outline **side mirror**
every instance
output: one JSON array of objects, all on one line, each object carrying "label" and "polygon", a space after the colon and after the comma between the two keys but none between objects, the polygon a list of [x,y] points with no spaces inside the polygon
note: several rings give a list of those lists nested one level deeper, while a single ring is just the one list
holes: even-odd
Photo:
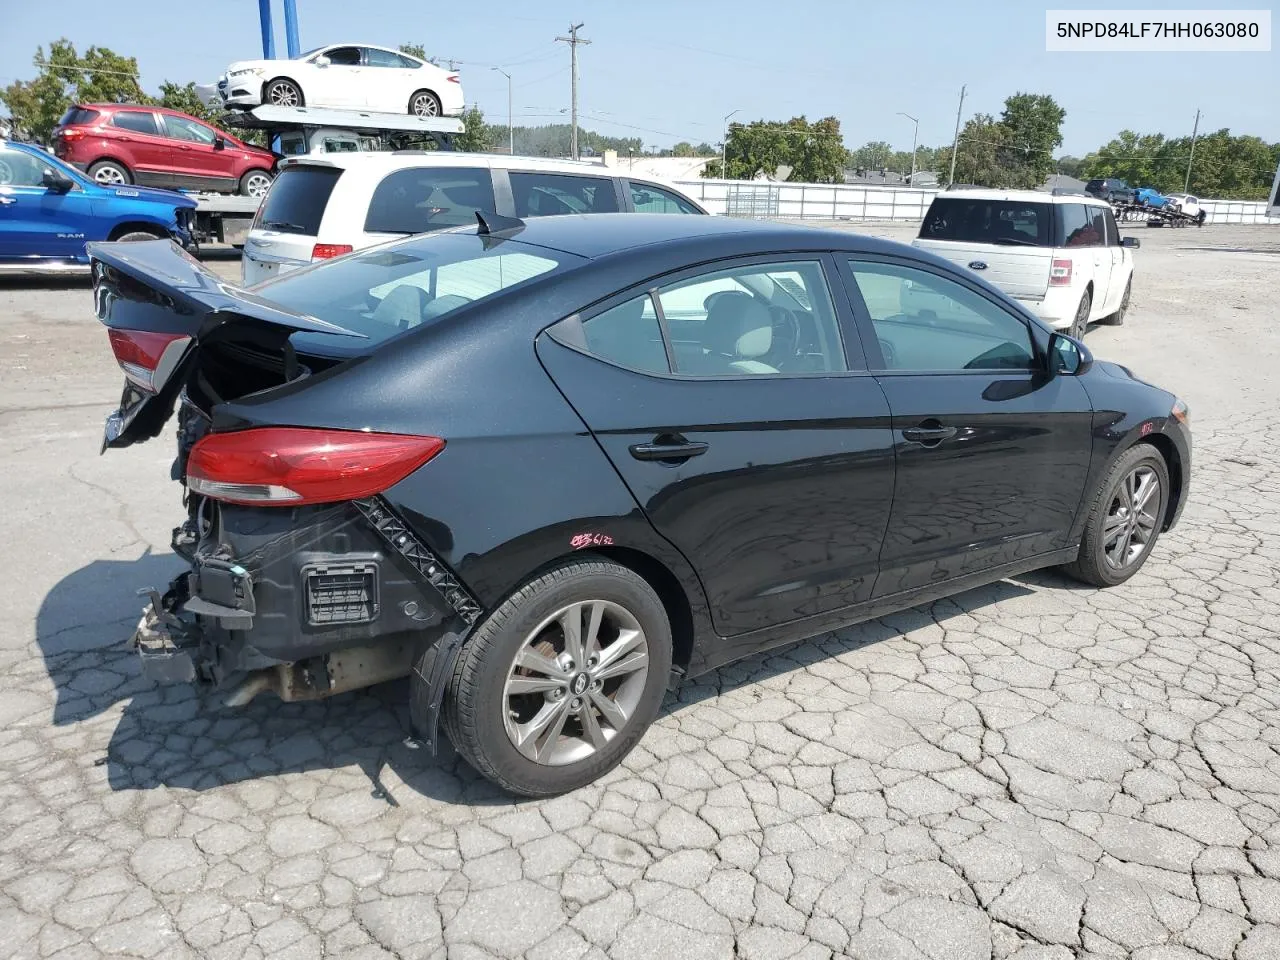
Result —
[{"label": "side mirror", "polygon": [[1125,237],[1120,241],[1123,247],[1135,249],[1141,247],[1141,242],[1139,238],[1131,237]]},{"label": "side mirror", "polygon": [[317,67],[327,67],[331,64],[331,60],[327,56],[321,55],[315,58],[314,62]]},{"label": "side mirror", "polygon": [[73,185],[73,181],[61,173],[51,168],[45,168],[42,174],[42,185],[51,191],[58,193],[65,193],[70,191]]},{"label": "side mirror", "polygon": [[224,150],[227,146],[227,141],[222,136],[215,136],[212,145],[214,150]]},{"label": "side mirror", "polygon": [[1051,335],[1048,350],[1048,371],[1050,376],[1063,375],[1073,376],[1082,373],[1092,361],[1092,356],[1084,344],[1060,332],[1056,332]]}]

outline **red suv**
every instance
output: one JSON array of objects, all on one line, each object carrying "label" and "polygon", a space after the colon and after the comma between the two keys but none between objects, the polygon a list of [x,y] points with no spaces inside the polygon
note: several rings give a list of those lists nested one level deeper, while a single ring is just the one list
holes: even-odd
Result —
[{"label": "red suv", "polygon": [[136,184],[161,187],[234,192],[255,197],[264,195],[272,180],[276,159],[271,152],[252,146],[189,115],[168,109],[124,104],[91,104],[71,106],[54,131],[53,149],[56,156],[84,170],[98,182],[107,185]]}]

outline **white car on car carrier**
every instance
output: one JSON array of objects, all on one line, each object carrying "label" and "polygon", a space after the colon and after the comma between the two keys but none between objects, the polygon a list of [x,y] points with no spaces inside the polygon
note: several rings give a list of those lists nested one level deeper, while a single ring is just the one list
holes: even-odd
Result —
[{"label": "white car on car carrier", "polygon": [[303,53],[293,59],[251,60],[231,63],[216,86],[224,107],[245,108],[266,104],[285,107],[310,106],[354,108],[427,117],[461,115],[465,105],[459,74],[389,48],[360,44],[332,44]]},{"label": "white car on car carrier", "polygon": [[1056,329],[1083,338],[1089,323],[1121,324],[1128,306],[1134,265],[1132,249],[1141,245],[1136,238],[1121,238],[1109,203],[1080,193],[965,188],[943,191],[934,198],[914,245],[969,268],[1022,303]]}]

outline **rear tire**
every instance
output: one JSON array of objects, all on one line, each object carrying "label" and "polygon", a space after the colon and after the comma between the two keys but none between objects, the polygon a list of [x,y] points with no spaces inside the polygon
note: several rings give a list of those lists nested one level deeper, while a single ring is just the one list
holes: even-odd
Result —
[{"label": "rear tire", "polygon": [[[606,560],[579,558],[553,569],[522,586],[481,623],[458,655],[446,693],[443,713],[446,732],[459,754],[483,775],[511,793],[534,798],[566,793],[598,779],[622,761],[658,715],[670,670],[672,651],[670,626],[663,604],[647,582],[631,570]],[[576,664],[562,622],[579,623],[584,642]],[[565,671],[561,681],[552,670],[538,667],[537,662]],[[427,685],[414,676],[414,697]],[[533,690],[512,693],[514,684]],[[594,635],[598,641],[594,648],[586,639]],[[517,656],[535,663],[517,664]],[[610,659],[615,644],[620,653]],[[535,726],[541,717],[553,718]]]},{"label": "rear tire", "polygon": [[115,242],[132,242],[164,239],[158,234],[140,230],[133,230],[122,234],[115,238]]},{"label": "rear tire", "polygon": [[1087,332],[1089,315],[1091,311],[1092,301],[1092,291],[1087,288],[1083,295],[1069,330],[1069,335],[1078,340],[1083,340]]},{"label": "rear tire", "polygon": [[238,187],[239,195],[262,198],[270,187],[273,178],[268,172],[261,170],[250,170],[241,177]]},{"label": "rear tire", "polygon": [[128,185],[134,182],[132,174],[123,163],[103,160],[92,164],[88,169],[87,173],[96,182],[105,186],[117,186]]},{"label": "rear tire", "polygon": [[1158,450],[1146,443],[1139,443],[1122,454],[1115,462],[1094,494],[1076,560],[1062,568],[1069,576],[1096,587],[1110,587],[1124,582],[1141,569],[1160,535],[1169,503],[1170,483],[1167,465]]},{"label": "rear tire", "polygon": [[437,117],[442,115],[442,107],[440,99],[432,92],[428,90],[419,90],[412,95],[408,104],[408,114],[423,117]]},{"label": "rear tire", "polygon": [[1122,300],[1116,312],[1100,320],[1100,323],[1111,326],[1119,326],[1123,325],[1126,313],[1130,302],[1132,277],[1126,282],[1126,286]]}]

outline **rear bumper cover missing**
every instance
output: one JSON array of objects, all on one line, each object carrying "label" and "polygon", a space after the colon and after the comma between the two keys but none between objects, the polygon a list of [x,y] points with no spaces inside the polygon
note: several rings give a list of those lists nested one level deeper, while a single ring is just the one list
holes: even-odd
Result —
[{"label": "rear bumper cover missing", "polygon": [[[439,709],[455,653],[483,610],[472,594],[380,497],[330,507],[289,510],[222,507],[213,528],[196,537],[190,524],[175,531],[174,550],[188,559],[192,567],[174,579],[164,595],[149,589],[149,602],[130,641],[139,654],[144,675],[159,683],[202,681],[231,689],[226,705],[241,706],[261,692],[274,692],[284,701],[318,699],[414,673],[413,683],[427,685],[413,697],[415,733],[434,750]],[[371,571],[362,584],[358,614],[334,623],[316,619],[313,609],[315,571]]]}]

